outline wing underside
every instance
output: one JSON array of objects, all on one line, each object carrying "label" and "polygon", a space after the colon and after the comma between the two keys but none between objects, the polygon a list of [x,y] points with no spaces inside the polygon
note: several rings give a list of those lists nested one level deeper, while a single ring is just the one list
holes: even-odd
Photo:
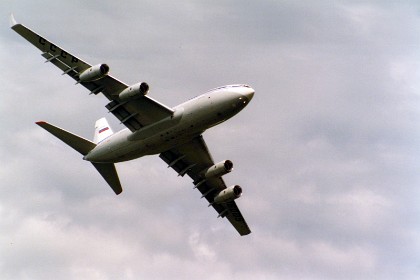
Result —
[{"label": "wing underside", "polygon": [[198,136],[188,143],[179,146],[160,154],[160,158],[162,159],[177,172],[179,176],[183,176],[186,174],[193,179],[194,187],[200,191],[202,195],[208,202],[218,213],[218,217],[226,217],[239,233],[241,235],[246,235],[251,232],[239,209],[234,201],[219,204],[214,202],[214,198],[218,193],[226,188],[224,181],[221,177],[203,180],[201,176],[202,172],[215,164],[210,154],[202,136]]},{"label": "wing underside", "polygon": [[175,112],[170,108],[147,96],[142,96],[132,100],[125,101],[121,101],[117,95],[130,86],[109,75],[94,81],[84,82],[79,82],[79,74],[93,66],[79,58],[29,29],[23,25],[18,23],[12,17],[11,22],[11,28],[20,35],[40,50],[46,62],[53,64],[61,70],[63,75],[69,76],[89,90],[91,94],[97,94],[101,92],[111,102],[105,107],[120,120],[120,122],[132,131],[134,131],[172,115]]}]

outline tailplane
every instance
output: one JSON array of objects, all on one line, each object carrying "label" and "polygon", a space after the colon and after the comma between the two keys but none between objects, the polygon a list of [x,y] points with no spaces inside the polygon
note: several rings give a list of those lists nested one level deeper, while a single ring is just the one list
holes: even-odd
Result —
[{"label": "tailplane", "polygon": [[[83,155],[87,155],[90,151],[96,147],[96,144],[86,139],[43,121],[35,123],[49,132],[74,149]],[[114,163],[95,163],[91,162],[97,170],[117,195],[121,193],[122,189],[116,169]],[[105,118],[104,118],[97,121],[96,126],[95,137],[95,141],[102,141],[108,137],[113,134]]]},{"label": "tailplane", "polygon": [[112,163],[94,163],[92,162],[93,165],[109,185],[117,195],[121,193],[122,191],[122,187],[114,164]]},{"label": "tailplane", "polygon": [[52,134],[71,147],[83,155],[87,155],[92,149],[96,147],[96,144],[86,139],[71,133],[65,130],[55,126],[43,121],[40,121],[35,123]]},{"label": "tailplane", "polygon": [[113,134],[113,132],[106,119],[107,118],[102,118],[98,120],[97,120],[95,124],[95,130],[94,139],[94,143],[98,144]]}]

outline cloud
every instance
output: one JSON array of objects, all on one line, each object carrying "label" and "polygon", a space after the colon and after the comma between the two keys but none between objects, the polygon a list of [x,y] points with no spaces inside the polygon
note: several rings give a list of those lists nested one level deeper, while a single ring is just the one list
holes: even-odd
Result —
[{"label": "cloud", "polygon": [[39,52],[7,27],[0,29],[0,55],[1,123],[0,152],[3,162],[0,172],[0,279],[116,279],[181,279],[190,278],[213,279],[396,279],[415,279],[419,273],[419,174],[418,145],[420,137],[419,84],[419,6],[416,2],[369,1],[365,2],[219,1],[209,4],[141,1],[103,2],[2,1],[0,10],[14,12],[16,19],[92,64],[105,62],[111,66],[112,75],[128,83],[147,81],[151,86],[151,95],[162,103],[174,106],[209,89],[225,84],[247,83],[256,89],[255,97],[245,110],[227,122],[203,134],[215,160],[232,159],[235,171],[225,176],[226,184],[241,184],[245,193],[237,202],[254,233],[242,238],[202,200],[188,178],[180,178],[157,157],[148,157],[116,165],[125,191],[117,197],[90,164],[83,161],[80,156],[34,124],[38,120],[46,120],[87,138],[92,138],[94,121],[106,115],[115,131],[124,127],[105,112],[106,98],[93,96],[44,61]]}]

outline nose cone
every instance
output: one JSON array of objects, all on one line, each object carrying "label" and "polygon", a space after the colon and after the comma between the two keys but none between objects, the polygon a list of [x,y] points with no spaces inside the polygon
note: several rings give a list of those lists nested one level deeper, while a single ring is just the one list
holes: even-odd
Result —
[{"label": "nose cone", "polygon": [[246,85],[243,86],[237,89],[237,92],[246,97],[248,100],[249,102],[253,97],[255,92],[254,89]]},{"label": "nose cone", "polygon": [[247,90],[244,94],[249,101],[251,101],[251,100],[253,97],[255,92],[254,89],[253,89],[249,87],[248,89],[247,87]]}]

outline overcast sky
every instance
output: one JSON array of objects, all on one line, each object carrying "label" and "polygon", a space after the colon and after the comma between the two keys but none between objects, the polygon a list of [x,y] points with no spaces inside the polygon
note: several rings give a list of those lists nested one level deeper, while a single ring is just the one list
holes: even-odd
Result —
[{"label": "overcast sky", "polygon": [[[2,0],[0,4],[0,157],[0,279],[371,279],[418,279],[420,271],[420,3],[415,1],[211,1],[23,1]],[[91,64],[108,63],[113,76],[129,84],[145,81],[150,84],[152,97],[169,106],[174,106],[208,90],[226,84],[247,83],[257,91],[252,102],[234,118],[204,133],[204,137],[216,161],[231,159],[236,170],[224,177],[227,185],[240,184],[245,192],[237,202],[252,231],[249,236],[240,237],[232,226],[204,202],[188,177],[180,178],[155,155],[116,165],[125,191],[117,197],[96,171],[76,152],[35,125],[35,121],[46,120],[91,140],[95,121],[106,115],[115,131],[124,128],[104,107],[108,101],[102,96],[89,96],[87,90],[44,61],[40,52],[9,28],[10,11],[22,23]]]}]

